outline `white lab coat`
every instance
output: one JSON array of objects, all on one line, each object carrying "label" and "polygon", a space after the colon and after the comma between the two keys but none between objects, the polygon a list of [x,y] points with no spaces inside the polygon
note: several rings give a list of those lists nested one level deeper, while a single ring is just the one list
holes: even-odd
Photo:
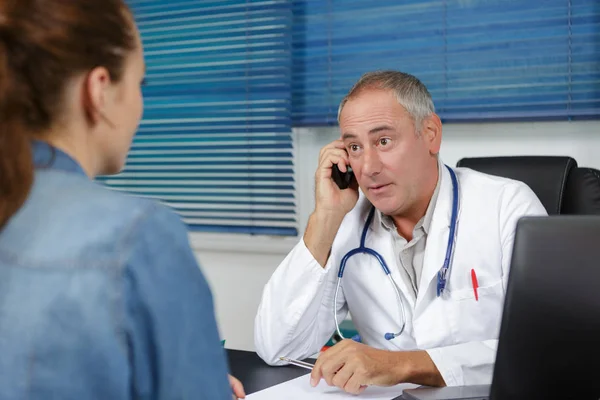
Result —
[{"label": "white lab coat", "polygon": [[[393,287],[374,257],[362,254],[351,257],[347,263],[337,304],[340,323],[349,310],[364,343],[377,348],[393,350],[426,349],[448,386],[491,383],[494,362],[516,224],[519,218],[526,215],[546,215],[546,211],[531,189],[521,182],[484,174],[465,168],[454,168],[459,184],[460,202],[454,255],[444,295],[436,297],[437,274],[443,264],[447,246],[452,204],[452,185],[449,172],[443,167],[440,190],[427,239],[422,272],[416,302],[407,295],[409,288],[398,272],[399,265],[394,250],[392,235],[380,226],[371,225],[366,238],[366,246],[374,249],[384,257],[400,290],[407,320],[404,332],[398,337],[389,341],[384,338],[385,332],[397,332],[400,328],[400,309]],[[362,193],[356,206],[344,219],[336,237],[326,267],[321,267],[301,240],[279,266],[265,287],[255,322],[255,346],[260,357],[271,365],[280,364],[279,356],[302,359],[318,352],[334,332],[333,299],[340,260],[351,249],[358,247],[362,230],[371,206]],[[479,300],[475,300],[470,269],[476,269]]]}]

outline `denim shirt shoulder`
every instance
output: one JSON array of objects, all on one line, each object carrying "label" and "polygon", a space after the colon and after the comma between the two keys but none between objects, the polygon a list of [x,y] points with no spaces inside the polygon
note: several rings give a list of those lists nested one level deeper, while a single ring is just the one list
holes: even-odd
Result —
[{"label": "denim shirt shoulder", "polygon": [[36,165],[33,185],[25,204],[7,225],[0,241],[0,253],[4,258],[12,256],[14,262],[31,267],[56,264],[66,267],[70,265],[81,268],[98,266],[117,268],[123,266],[129,231],[134,228],[137,220],[143,217],[154,204],[148,200],[122,194],[108,189],[100,184],[89,179],[78,164],[70,157],[59,150],[39,142],[34,142],[34,161]]},{"label": "denim shirt shoulder", "polygon": [[[12,257],[13,261],[24,266],[35,267],[49,266],[56,263],[64,267],[93,268],[91,267],[120,268],[124,267],[133,236],[133,232],[140,220],[151,213],[157,206],[152,202],[117,193],[107,189],[85,177],[68,172],[42,169],[35,172],[35,180],[26,203],[12,219],[6,227],[0,245],[0,253],[5,257]],[[154,232],[144,232],[146,236]]]},{"label": "denim shirt shoulder", "polygon": [[[26,203],[0,232],[0,354],[0,398],[101,398],[125,399],[200,398],[231,398],[226,378],[227,366],[216,325],[212,295],[188,242],[186,227],[174,212],[157,202],[117,192],[89,179],[73,159],[54,149],[50,163],[42,145],[42,155],[34,146],[35,178]],[[199,390],[208,394],[198,397]]]}]

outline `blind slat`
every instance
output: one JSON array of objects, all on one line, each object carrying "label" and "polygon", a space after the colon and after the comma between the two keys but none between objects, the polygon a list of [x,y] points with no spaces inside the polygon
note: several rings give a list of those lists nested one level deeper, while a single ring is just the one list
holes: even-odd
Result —
[{"label": "blind slat", "polygon": [[145,112],[123,171],[120,175],[98,178],[105,184],[117,190],[159,200],[176,210],[193,231],[280,235],[297,235],[291,124],[291,3],[286,0],[224,0],[220,1],[158,0],[130,0],[129,4],[140,29],[147,66],[147,85],[143,89]]},{"label": "blind slat", "polygon": [[562,119],[600,115],[597,98],[600,69],[600,9],[596,0],[481,0],[397,1],[387,0],[372,2],[365,0],[293,0],[292,50],[295,63],[292,72],[293,124],[299,126],[336,125],[338,105],[342,98],[363,73],[374,70],[393,69],[414,74],[423,81],[430,91],[439,114],[445,120],[492,119],[490,120],[545,118]]}]

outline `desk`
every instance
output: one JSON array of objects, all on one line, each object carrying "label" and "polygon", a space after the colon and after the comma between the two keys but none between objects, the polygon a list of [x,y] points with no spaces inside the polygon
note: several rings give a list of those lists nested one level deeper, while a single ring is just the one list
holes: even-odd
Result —
[{"label": "desk", "polygon": [[[303,375],[307,375],[310,371],[306,369],[290,365],[286,366],[273,367],[268,365],[254,352],[227,349],[227,353],[231,374],[241,381],[244,386],[246,394],[250,394],[293,379]],[[402,395],[393,400],[403,400]],[[315,360],[306,360],[313,362]],[[360,396],[356,398],[359,400]]]},{"label": "desk", "polygon": [[254,352],[227,349],[227,354],[229,361],[231,374],[241,381],[244,386],[246,394],[249,394],[310,373],[310,370],[291,365],[274,367],[268,365]]}]

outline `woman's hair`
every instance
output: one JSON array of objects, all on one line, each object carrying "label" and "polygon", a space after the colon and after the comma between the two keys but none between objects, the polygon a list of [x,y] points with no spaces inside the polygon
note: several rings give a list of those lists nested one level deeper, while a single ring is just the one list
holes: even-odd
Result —
[{"label": "woman's hair", "polygon": [[122,78],[126,56],[138,46],[132,15],[123,0],[0,0],[0,230],[25,202],[33,181],[34,169],[31,150],[31,139],[50,129],[63,112],[63,98],[67,84],[76,76],[86,73],[99,66],[106,67],[113,82],[117,82]]}]

